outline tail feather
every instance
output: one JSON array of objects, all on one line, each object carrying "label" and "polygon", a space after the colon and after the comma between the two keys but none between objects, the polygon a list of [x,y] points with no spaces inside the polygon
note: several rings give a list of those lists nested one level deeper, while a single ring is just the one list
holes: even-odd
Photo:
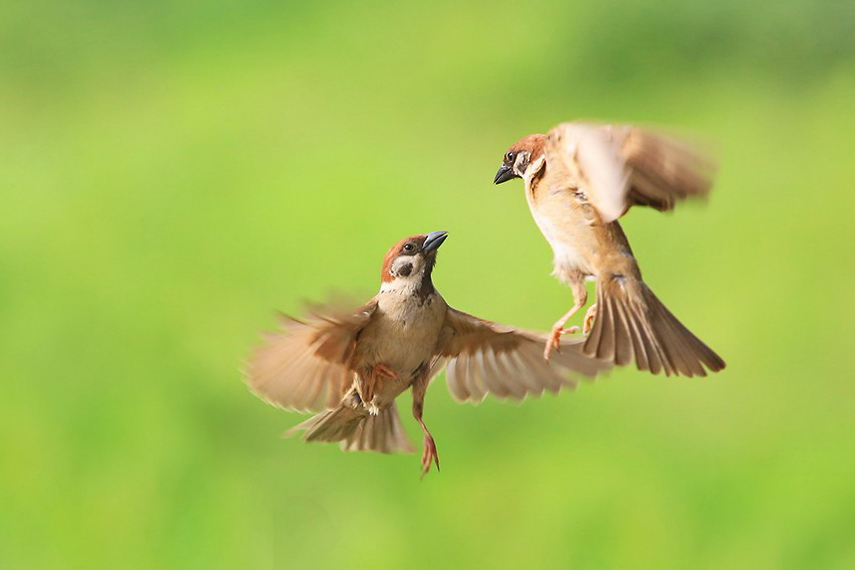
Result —
[{"label": "tail feather", "polygon": [[592,329],[582,349],[586,355],[613,362],[617,365],[627,365],[634,360],[639,370],[648,370],[655,375],[663,371],[665,375],[706,376],[708,370],[715,372],[725,367],[724,361],[677,320],[645,284],[613,276],[597,284],[597,311]]},{"label": "tail feather", "polygon": [[614,361],[616,365],[623,366],[631,363],[633,359],[634,349],[629,326],[620,326],[630,322],[630,318],[624,310],[624,305],[613,301],[612,306],[614,329],[614,352],[615,356]]},{"label": "tail feather", "polygon": [[308,442],[339,442],[344,451],[373,451],[382,453],[413,452],[414,450],[405,433],[394,401],[390,406],[381,408],[377,415],[371,415],[367,410],[349,407],[344,403],[333,409],[324,411],[294,427],[284,434],[287,438],[301,431],[305,432],[303,439]]},{"label": "tail feather", "polygon": [[641,324],[638,320],[627,318],[631,330],[629,332],[632,343],[633,352],[635,356],[638,368],[644,370],[648,370],[657,375],[661,370],[661,363],[650,340],[643,334],[643,330]]}]

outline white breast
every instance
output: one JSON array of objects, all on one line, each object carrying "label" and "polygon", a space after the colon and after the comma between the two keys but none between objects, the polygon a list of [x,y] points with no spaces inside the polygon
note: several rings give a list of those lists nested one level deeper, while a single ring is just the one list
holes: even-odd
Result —
[{"label": "white breast", "polygon": [[554,274],[561,279],[561,272],[579,270],[589,274],[588,262],[582,252],[586,249],[586,231],[581,231],[573,225],[581,224],[581,228],[587,227],[585,220],[576,218],[580,216],[569,200],[555,199],[551,200],[544,198],[536,205],[530,198],[528,201],[532,215],[538,227],[550,245],[553,251],[553,264],[555,268]]},{"label": "white breast", "polygon": [[382,364],[396,372],[401,379],[410,378],[412,374],[420,365],[433,357],[437,340],[443,323],[446,309],[445,302],[439,295],[431,296],[422,304],[417,303],[407,295],[401,295],[394,292],[389,292],[379,295],[377,311],[372,321],[362,332],[359,342],[360,359],[369,365]]}]

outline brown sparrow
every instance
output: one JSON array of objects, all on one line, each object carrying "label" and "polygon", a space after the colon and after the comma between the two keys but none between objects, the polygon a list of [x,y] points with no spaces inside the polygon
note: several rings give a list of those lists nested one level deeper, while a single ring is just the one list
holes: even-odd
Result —
[{"label": "brown sparrow", "polygon": [[422,418],[425,393],[431,379],[446,366],[448,387],[457,401],[481,402],[487,394],[515,400],[576,385],[569,373],[591,377],[611,366],[581,354],[581,340],[567,345],[549,363],[541,357],[541,348],[547,336],[498,325],[450,308],[432,284],[432,275],[438,248],[447,239],[446,231],[406,238],[390,249],[383,260],[380,293],[355,312],[340,314],[317,308],[305,321],[284,317],[281,331],[266,336],[266,344],[257,349],[247,365],[246,376],[250,390],[270,403],[288,410],[321,412],[287,432],[304,431],[306,441],[339,442],[345,451],[369,450],[386,453],[413,450],[405,434],[394,401],[408,387],[413,391],[413,414],[424,432],[422,475],[428,472],[433,462],[439,468],[436,445]]},{"label": "brown sparrow", "polygon": [[574,306],[556,322],[543,354],[546,359],[559,347],[561,334],[579,331],[579,327],[564,328],[565,322],[587,302],[586,280],[597,280],[597,302],[590,307],[582,324],[586,336],[582,350],[586,355],[624,366],[634,360],[639,369],[688,376],[706,376],[704,366],[714,372],[725,367],[724,361],[677,320],[646,285],[626,237],[617,220],[633,205],[648,206],[661,211],[672,209],[677,201],[693,196],[705,196],[710,192],[713,164],[684,143],[667,136],[629,126],[609,126],[565,122],[548,133],[526,136],[509,148],[493,183],[498,184],[518,177],[524,180],[527,201],[534,219],[554,251],[553,275],[573,289]]}]

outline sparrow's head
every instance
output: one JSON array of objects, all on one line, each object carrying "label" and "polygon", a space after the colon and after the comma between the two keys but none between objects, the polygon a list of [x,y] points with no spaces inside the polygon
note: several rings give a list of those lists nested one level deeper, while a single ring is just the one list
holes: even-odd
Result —
[{"label": "sparrow's head", "polygon": [[388,251],[384,259],[381,277],[381,291],[393,289],[397,290],[410,289],[422,292],[431,292],[433,288],[431,274],[436,261],[437,250],[447,237],[447,232],[442,231],[410,237],[400,241]]},{"label": "sparrow's head", "polygon": [[535,134],[524,137],[512,146],[503,157],[503,162],[494,179],[494,184],[499,184],[515,178],[522,178],[528,181],[544,166],[546,135]]}]

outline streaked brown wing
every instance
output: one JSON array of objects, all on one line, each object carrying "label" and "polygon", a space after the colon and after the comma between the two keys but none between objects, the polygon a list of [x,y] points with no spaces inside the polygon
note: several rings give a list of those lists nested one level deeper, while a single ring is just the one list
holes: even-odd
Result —
[{"label": "streaked brown wing", "polygon": [[598,373],[610,368],[610,364],[586,357],[581,353],[581,341],[563,342],[560,353],[554,353],[550,361],[543,360],[543,348],[547,338],[543,335],[500,325],[474,317],[465,313],[449,308],[439,345],[440,358],[447,358],[447,382],[450,392],[456,400],[478,403],[489,394],[501,399],[521,400],[529,395],[537,396],[546,391],[555,393],[564,388],[574,388],[578,375],[593,377]]},{"label": "streaked brown wing", "polygon": [[629,130],[620,148],[621,156],[625,161],[630,173],[627,201],[630,205],[648,206],[661,211],[672,210],[677,202],[692,197],[702,197],[708,195],[711,189],[716,166],[713,160],[694,145],[686,141],[652,131],[635,128]]},{"label": "streaked brown wing", "polygon": [[705,196],[709,192],[715,167],[713,162],[686,142],[655,132],[627,126],[614,126],[579,123],[564,123],[551,130],[548,136],[546,151],[550,167],[567,181],[568,187],[578,188],[598,211],[605,222],[610,222],[620,217],[633,205],[648,206],[661,211],[672,209],[677,202],[692,196]]},{"label": "streaked brown wing", "polygon": [[353,381],[353,371],[347,367],[353,352],[358,333],[369,321],[376,307],[376,301],[372,301],[352,313],[335,314],[320,307],[315,307],[307,320],[298,320],[284,315],[281,320],[279,332],[265,334],[266,343],[255,351],[249,361],[245,372],[247,384],[255,394],[272,404],[285,409],[305,412],[310,411],[314,412],[335,407]]}]

